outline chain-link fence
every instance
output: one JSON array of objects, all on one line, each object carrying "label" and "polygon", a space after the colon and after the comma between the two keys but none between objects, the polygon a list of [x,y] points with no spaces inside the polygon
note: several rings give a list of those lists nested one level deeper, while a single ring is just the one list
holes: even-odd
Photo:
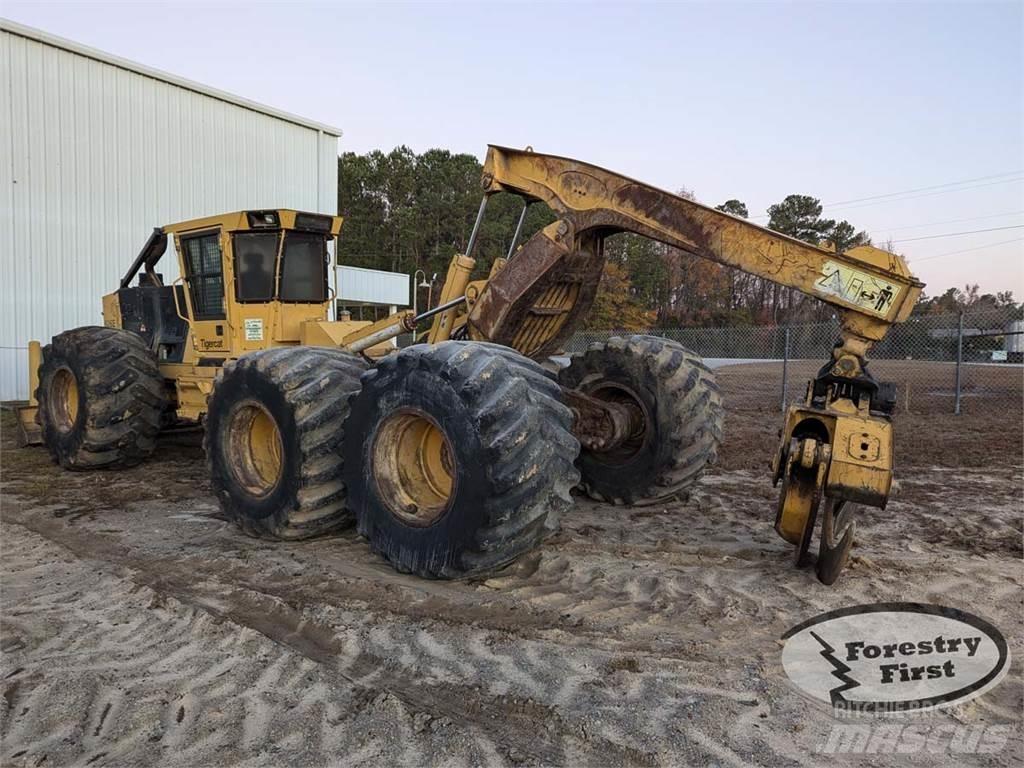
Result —
[{"label": "chain-link fence", "polygon": [[[896,383],[900,412],[927,414],[990,413],[1006,412],[1008,418],[1019,419],[1024,401],[1024,324],[1012,310],[993,310],[915,317],[891,328],[885,339],[871,350],[869,367],[876,380]],[[780,410],[785,403],[803,400],[807,383],[828,359],[839,332],[837,322],[815,324],[718,328],[654,329],[645,333],[671,338],[700,354],[716,371],[732,410]],[[576,333],[566,345],[566,353],[582,352],[591,342],[633,333],[624,331],[588,331]]]}]

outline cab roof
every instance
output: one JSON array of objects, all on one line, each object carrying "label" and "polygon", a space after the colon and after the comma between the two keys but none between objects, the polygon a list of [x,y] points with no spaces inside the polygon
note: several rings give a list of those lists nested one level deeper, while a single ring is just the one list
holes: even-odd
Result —
[{"label": "cab roof", "polygon": [[290,209],[279,208],[275,209],[253,209],[226,213],[189,220],[160,227],[164,234],[179,234],[216,228],[228,231],[295,229],[299,230],[320,232],[334,236],[339,233],[343,219],[339,216]]}]

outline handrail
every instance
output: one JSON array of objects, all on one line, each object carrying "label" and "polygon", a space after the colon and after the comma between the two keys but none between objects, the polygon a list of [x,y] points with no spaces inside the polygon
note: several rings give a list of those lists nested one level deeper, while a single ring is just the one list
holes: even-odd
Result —
[{"label": "handrail", "polygon": [[[171,283],[172,292],[172,296],[176,313],[179,318],[185,322],[191,327],[191,321],[181,313],[176,287],[180,283],[184,286],[184,276],[180,276]],[[189,300],[186,296],[186,302]]]}]

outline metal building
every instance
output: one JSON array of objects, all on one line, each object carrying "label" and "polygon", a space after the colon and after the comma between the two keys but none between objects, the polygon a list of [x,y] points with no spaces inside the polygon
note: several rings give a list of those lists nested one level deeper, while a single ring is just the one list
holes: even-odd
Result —
[{"label": "metal building", "polygon": [[[100,297],[112,289],[155,226],[231,210],[284,207],[337,214],[337,128],[313,122],[32,29],[0,18],[0,286],[0,400],[27,398],[26,342],[31,339],[48,341],[56,332],[81,325],[101,324]],[[158,267],[168,281],[177,277],[176,258],[170,249]]]},{"label": "metal building", "polygon": [[410,288],[410,277],[406,274],[349,266],[339,265],[336,270],[336,289],[337,303],[350,309],[361,306],[386,309],[390,314],[398,308],[409,306]]}]

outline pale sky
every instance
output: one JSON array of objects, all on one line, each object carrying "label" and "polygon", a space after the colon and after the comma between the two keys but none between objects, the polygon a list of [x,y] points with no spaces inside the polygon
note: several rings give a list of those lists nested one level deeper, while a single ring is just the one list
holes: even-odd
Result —
[{"label": "pale sky", "polygon": [[1024,3],[536,3],[301,3],[173,4],[24,3],[1,0],[0,16],[342,129],[341,150],[363,152],[405,144],[417,151],[441,147],[482,157],[488,143],[524,146],[586,160],[671,190],[685,185],[703,202],[716,205],[733,196],[746,202],[756,222],[769,205],[792,193],[811,194],[826,203],[826,214],[868,230],[879,245],[891,237],[933,294],[974,281],[986,292],[1013,289],[1020,301],[1024,290]]}]

